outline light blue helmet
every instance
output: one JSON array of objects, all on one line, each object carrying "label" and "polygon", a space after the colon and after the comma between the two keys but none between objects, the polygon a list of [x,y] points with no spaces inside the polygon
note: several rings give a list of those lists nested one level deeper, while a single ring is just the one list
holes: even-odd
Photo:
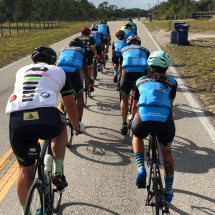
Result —
[{"label": "light blue helmet", "polygon": [[159,67],[166,68],[171,64],[171,58],[168,53],[166,53],[162,51],[156,51],[152,53],[151,53],[148,59],[148,65],[155,67]]}]

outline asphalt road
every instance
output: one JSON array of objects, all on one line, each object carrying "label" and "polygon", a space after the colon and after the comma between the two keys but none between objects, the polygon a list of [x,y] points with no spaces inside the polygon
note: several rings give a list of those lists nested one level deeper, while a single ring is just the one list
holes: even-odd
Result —
[{"label": "asphalt road", "polygon": [[[113,68],[111,60],[108,60],[107,67],[103,74],[99,73],[98,78],[95,84],[95,90],[84,111],[83,121],[86,127],[86,133],[74,138],[74,143],[70,150],[67,149],[65,161],[65,173],[69,186],[63,194],[63,198],[61,208],[59,214],[102,215],[100,214],[129,215],[142,215],[154,214],[152,208],[145,206],[146,193],[145,189],[137,189],[135,185],[137,170],[136,163],[132,152],[131,141],[131,137],[120,135],[120,130],[122,122],[119,104],[119,94],[113,81]],[[200,121],[186,97],[181,85],[179,85],[175,102],[174,109],[177,119],[175,122],[176,126],[176,135],[172,147],[172,151],[175,163],[174,192],[174,197],[170,209],[171,214],[188,215],[194,215],[215,214],[215,191],[214,187],[215,165],[215,146],[207,131]],[[0,153],[10,147],[8,139],[8,116],[5,115],[5,109],[8,98],[12,92],[16,73],[19,68],[32,62],[29,57],[20,62],[1,70],[0,87],[0,97],[2,102],[0,105],[0,115],[2,122],[0,125]],[[0,204],[0,215],[15,215],[20,214],[20,209],[15,189],[14,184]],[[136,21],[138,28],[138,34],[142,41],[142,45],[149,49],[151,52],[157,50],[157,47],[140,22]],[[52,46],[57,52],[63,47],[67,46],[69,42],[73,37]],[[112,34],[121,22],[108,22]],[[111,52],[109,52],[109,59],[111,58]],[[176,79],[181,80],[180,75]],[[204,108],[200,110],[204,113]],[[148,141],[145,141],[147,147]],[[171,75],[170,71],[167,72]]]}]

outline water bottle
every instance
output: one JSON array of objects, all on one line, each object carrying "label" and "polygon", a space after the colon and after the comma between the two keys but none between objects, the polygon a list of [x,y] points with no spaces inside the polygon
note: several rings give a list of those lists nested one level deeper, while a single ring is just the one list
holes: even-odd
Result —
[{"label": "water bottle", "polygon": [[[48,185],[50,182],[51,177],[52,173],[52,160],[53,160],[51,155],[47,154],[46,153],[44,160],[44,166],[45,164],[44,173],[44,181],[46,185]],[[47,186],[46,187],[46,192],[48,192],[48,190],[47,190],[49,186]]]}]

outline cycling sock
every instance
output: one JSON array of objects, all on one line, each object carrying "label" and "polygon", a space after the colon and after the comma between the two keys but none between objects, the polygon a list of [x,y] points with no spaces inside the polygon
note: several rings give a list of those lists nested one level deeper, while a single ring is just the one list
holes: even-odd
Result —
[{"label": "cycling sock", "polygon": [[[20,205],[21,207],[22,215],[24,215],[25,209],[25,205],[23,206],[24,205]],[[30,209],[28,215],[32,215],[30,211]]]},{"label": "cycling sock", "polygon": [[165,182],[165,190],[168,192],[172,190],[173,181],[174,177],[170,177],[164,176]]},{"label": "cycling sock", "polygon": [[57,173],[61,175],[62,177],[62,170],[63,162],[64,158],[55,158],[53,159],[54,163],[54,168],[53,173]]},{"label": "cycling sock", "polygon": [[127,125],[127,122],[123,122],[123,125]]},{"label": "cycling sock", "polygon": [[134,157],[135,155],[135,159],[138,167],[138,171],[140,168],[145,168],[144,163],[144,154],[142,153],[135,153]]},{"label": "cycling sock", "polygon": [[118,69],[116,68],[114,68],[114,75],[117,75],[118,73]]}]

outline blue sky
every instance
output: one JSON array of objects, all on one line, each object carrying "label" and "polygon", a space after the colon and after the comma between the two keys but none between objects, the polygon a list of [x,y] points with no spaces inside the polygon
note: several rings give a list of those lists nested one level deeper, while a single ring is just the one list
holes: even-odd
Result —
[{"label": "blue sky", "polygon": [[[149,9],[149,5],[147,4],[150,4],[150,8],[154,6],[156,4],[158,4],[158,0],[108,0],[106,1],[110,4],[108,5],[116,5],[119,7],[117,8],[125,7],[126,9],[133,8],[138,8],[147,10]],[[106,0],[88,0],[88,1],[93,3],[97,8],[99,4],[105,1]],[[159,0],[159,3],[163,1],[168,1],[166,0]]]}]

